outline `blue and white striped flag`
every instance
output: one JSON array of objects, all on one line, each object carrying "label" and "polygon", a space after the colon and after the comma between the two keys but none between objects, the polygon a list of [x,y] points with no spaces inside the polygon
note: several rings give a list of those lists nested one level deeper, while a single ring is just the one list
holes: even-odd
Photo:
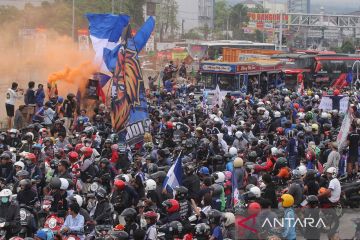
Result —
[{"label": "blue and white striped flag", "polygon": [[183,173],[182,166],[181,153],[180,153],[177,159],[174,164],[173,164],[169,170],[165,179],[163,183],[163,188],[168,189],[170,188],[172,190],[177,186],[181,186],[182,184],[182,177]]}]

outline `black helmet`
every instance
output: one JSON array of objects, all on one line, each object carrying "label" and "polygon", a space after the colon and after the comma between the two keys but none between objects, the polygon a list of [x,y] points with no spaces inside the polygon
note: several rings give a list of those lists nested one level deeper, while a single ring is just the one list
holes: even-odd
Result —
[{"label": "black helmet", "polygon": [[175,199],[178,200],[183,200],[187,198],[188,190],[186,187],[182,186],[176,186],[174,189],[176,193],[175,195]]},{"label": "black helmet", "polygon": [[318,197],[314,195],[309,195],[309,197],[308,195],[306,199],[308,203],[309,204],[314,204],[314,205],[319,203]]},{"label": "black helmet", "polygon": [[102,158],[100,162],[101,163],[103,163],[107,165],[110,163],[109,159],[105,158]]},{"label": "black helmet", "polygon": [[107,193],[105,189],[103,187],[99,187],[96,191],[95,195],[97,196],[95,197],[104,198],[105,198]]},{"label": "black helmet", "polygon": [[208,215],[209,223],[218,224],[219,224],[222,216],[222,213],[219,211],[215,209],[211,209],[208,213]]},{"label": "black helmet", "polygon": [[187,164],[184,166],[184,170],[187,175],[190,175],[194,173],[195,169],[194,165],[191,163],[192,164]]},{"label": "black helmet", "polygon": [[53,177],[50,181],[50,188],[53,189],[60,189],[61,185],[61,183],[60,178],[56,177]]},{"label": "black helmet", "polygon": [[183,231],[183,226],[181,222],[177,221],[172,221],[164,226],[163,231],[162,229],[158,230],[161,232],[165,232],[170,235],[181,235]]},{"label": "black helmet", "polygon": [[285,167],[287,166],[287,162],[286,158],[282,157],[278,158],[278,160],[276,161],[276,165],[280,168]]},{"label": "black helmet", "polygon": [[125,222],[128,223],[134,222],[136,220],[137,214],[136,210],[133,208],[127,208],[122,211],[121,216],[124,217]]},{"label": "black helmet", "polygon": [[211,189],[213,193],[211,194],[214,196],[219,196],[221,195],[223,191],[222,186],[221,186],[218,184],[213,184],[212,186],[211,184]]},{"label": "black helmet", "polygon": [[158,171],[158,167],[157,164],[153,163],[150,163],[148,166],[148,174],[152,174],[157,172]]},{"label": "black helmet", "polygon": [[108,139],[105,140],[104,144],[112,144],[112,140],[108,138]]},{"label": "black helmet", "polygon": [[195,226],[195,236],[197,237],[201,237],[208,238],[211,233],[211,231],[210,226],[204,223],[200,223]]},{"label": "black helmet", "polygon": [[111,138],[112,143],[118,143],[119,142],[119,138],[118,134],[114,133],[109,136],[110,140]]}]

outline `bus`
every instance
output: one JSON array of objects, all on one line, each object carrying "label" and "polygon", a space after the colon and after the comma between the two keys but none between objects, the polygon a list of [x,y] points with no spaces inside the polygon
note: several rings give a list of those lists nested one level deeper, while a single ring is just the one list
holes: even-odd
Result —
[{"label": "bus", "polygon": [[246,95],[248,93],[247,84],[250,80],[254,88],[258,88],[265,77],[268,79],[268,88],[274,88],[279,84],[278,80],[281,79],[281,73],[283,65],[280,61],[274,60],[256,60],[249,62],[226,62],[206,61],[200,62],[200,68],[201,80],[199,84],[211,95],[213,95],[218,85],[222,96],[226,95],[229,91],[231,95],[237,97]]},{"label": "bus", "polygon": [[223,48],[247,49],[259,49],[272,50],[276,50],[276,45],[271,43],[258,43],[250,41],[228,40],[222,40],[218,41],[209,41],[195,44],[191,44],[189,45],[189,49],[193,48],[201,48],[205,50],[204,56],[208,59],[215,60],[219,57],[223,55]]}]

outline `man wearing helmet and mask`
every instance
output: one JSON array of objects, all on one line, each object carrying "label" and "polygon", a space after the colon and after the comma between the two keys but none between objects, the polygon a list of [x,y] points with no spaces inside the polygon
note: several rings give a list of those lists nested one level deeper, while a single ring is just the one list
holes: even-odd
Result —
[{"label": "man wearing helmet and mask", "polygon": [[13,175],[13,165],[11,159],[10,153],[6,152],[0,155],[0,176],[0,177],[5,179],[5,184],[6,184],[12,181]]},{"label": "man wearing helmet and mask", "polygon": [[19,225],[20,219],[20,212],[19,205],[11,201],[11,199],[12,191],[8,189],[3,189],[0,193],[0,218],[6,219],[5,220],[5,225],[4,227],[7,231],[5,238],[9,239],[17,233],[19,229],[20,223]]},{"label": "man wearing helmet and mask", "polygon": [[112,224],[112,216],[113,208],[110,204],[108,199],[107,198],[107,194],[105,189],[101,187],[99,187],[96,192],[95,194],[97,201],[96,207],[94,213],[93,211],[93,215],[91,211],[90,215],[93,219],[94,220],[94,224],[99,225],[107,225]]},{"label": "man wearing helmet and mask", "polygon": [[323,192],[318,194],[317,196],[321,204],[327,204],[325,203],[335,204],[340,200],[341,190],[341,186],[339,181],[337,178],[337,169],[334,167],[330,167],[326,169],[326,177],[329,182],[328,188]]}]

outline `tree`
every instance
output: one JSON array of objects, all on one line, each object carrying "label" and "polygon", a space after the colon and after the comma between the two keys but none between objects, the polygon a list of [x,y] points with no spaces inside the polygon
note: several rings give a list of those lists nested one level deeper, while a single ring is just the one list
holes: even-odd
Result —
[{"label": "tree", "polygon": [[145,0],[125,0],[123,3],[125,8],[124,11],[124,13],[128,14],[131,18],[131,22],[135,25],[134,26],[138,28],[139,27],[144,23],[143,9],[144,3],[145,5]]},{"label": "tree", "polygon": [[215,1],[215,14],[214,25],[215,31],[222,31],[227,28],[226,27],[229,10],[230,7],[229,6],[225,0]]},{"label": "tree", "polygon": [[174,0],[163,0],[158,4],[157,15],[157,30],[160,34],[160,41],[162,41],[164,37],[171,38],[173,38],[177,29],[179,29],[179,25],[176,18],[178,10],[178,5],[176,1]]},{"label": "tree", "polygon": [[195,29],[191,29],[186,33],[184,34],[184,38],[187,39],[194,39],[198,40],[202,38],[200,34],[199,33],[198,29],[194,28]]},{"label": "tree", "polygon": [[344,53],[353,53],[355,52],[355,48],[352,42],[348,40],[347,40],[344,42],[343,43],[341,47],[341,51]]},{"label": "tree", "polygon": [[229,20],[229,24],[231,27],[232,32],[233,30],[233,38],[236,39],[243,39],[243,29],[242,29],[245,24],[243,24],[248,22],[248,18],[247,14],[248,12],[248,8],[244,5],[239,3],[232,7],[231,7],[230,11]]}]

